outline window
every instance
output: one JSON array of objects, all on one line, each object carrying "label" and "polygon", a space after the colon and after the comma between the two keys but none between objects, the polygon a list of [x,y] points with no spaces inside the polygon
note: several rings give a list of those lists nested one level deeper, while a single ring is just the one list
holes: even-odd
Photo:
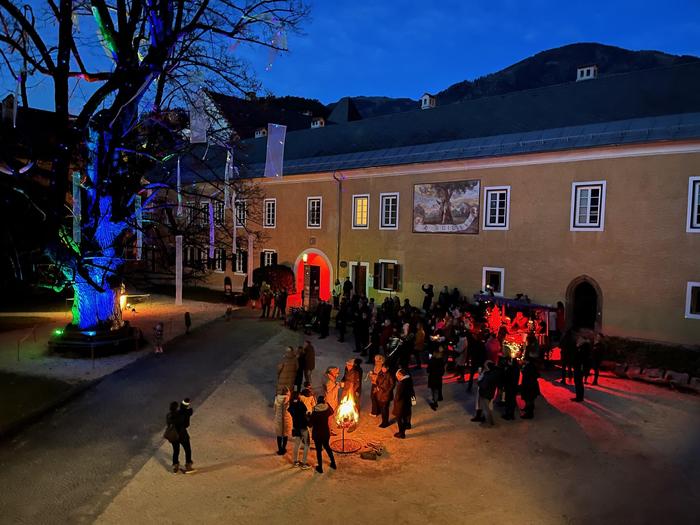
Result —
[{"label": "window", "polygon": [[686,231],[690,233],[700,233],[700,177],[690,177],[689,182],[688,198],[687,227]]},{"label": "window", "polygon": [[214,248],[214,253],[213,270],[222,272],[226,270],[226,253],[224,248]]},{"label": "window", "polygon": [[185,246],[183,250],[183,266],[191,267],[195,266],[196,258],[196,251],[195,247],[191,246]]},{"label": "window", "polygon": [[572,189],[571,212],[571,220],[570,231],[604,231],[604,225],[605,200],[606,190],[606,181],[596,181],[594,182],[572,183]]},{"label": "window", "polygon": [[691,319],[700,319],[700,282],[687,282],[686,300],[685,317]]},{"label": "window", "polygon": [[399,193],[382,193],[380,196],[380,229],[398,229],[398,217]]},{"label": "window", "polygon": [[374,264],[373,286],[375,290],[392,291],[398,291],[400,286],[400,267],[395,260],[381,260]]},{"label": "window", "polygon": [[247,205],[246,201],[242,200],[242,201],[235,201],[236,219],[236,226],[242,227],[246,225],[247,215]]},{"label": "window", "polygon": [[247,273],[247,252],[237,248],[234,259],[233,269],[235,273]]},{"label": "window", "polygon": [[197,226],[208,226],[209,222],[209,202],[203,202],[198,205],[197,215],[196,222]]},{"label": "window", "polygon": [[482,290],[488,294],[492,291],[495,296],[504,296],[504,268],[488,267],[483,267],[482,272]]},{"label": "window", "polygon": [[321,228],[322,206],[322,197],[307,197],[307,228]]},{"label": "window", "polygon": [[215,223],[219,225],[223,225],[225,221],[225,208],[223,202],[217,201],[214,205],[214,215]]},{"label": "window", "polygon": [[276,199],[264,199],[264,215],[263,226],[266,228],[276,228]]},{"label": "window", "polygon": [[261,252],[261,266],[265,267],[266,266],[273,266],[277,264],[277,253],[273,250],[266,249]]},{"label": "window", "polygon": [[501,186],[497,187],[486,187],[484,190],[484,207],[485,211],[484,218],[484,229],[489,230],[509,230],[509,224],[510,188],[511,186]]},{"label": "window", "polygon": [[369,195],[366,194],[362,195],[353,195],[353,222],[352,227],[355,229],[367,229],[369,225]]}]

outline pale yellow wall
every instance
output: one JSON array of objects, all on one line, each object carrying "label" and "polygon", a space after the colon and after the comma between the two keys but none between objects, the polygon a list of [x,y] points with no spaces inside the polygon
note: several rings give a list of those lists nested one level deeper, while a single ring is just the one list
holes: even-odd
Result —
[{"label": "pale yellow wall", "polygon": [[[372,264],[381,258],[398,260],[402,267],[402,287],[399,296],[419,305],[422,299],[421,283],[432,282],[438,290],[444,283],[470,295],[481,289],[482,266],[505,267],[505,295],[511,297],[520,292],[528,294],[533,301],[552,304],[565,298],[566,289],[572,279],[585,274],[596,280],[603,292],[603,331],[615,335],[688,344],[700,344],[700,320],[684,319],[686,282],[700,280],[700,235],[685,232],[688,178],[700,174],[700,153],[673,153],[587,160],[578,160],[559,154],[520,156],[515,160],[532,159],[533,165],[485,167],[489,162],[451,162],[423,165],[430,173],[395,175],[420,168],[400,166],[344,172],[340,261],[361,260]],[[322,249],[335,266],[337,242],[337,184],[328,173],[263,181],[266,195],[277,199],[277,228],[268,231],[267,247],[277,249],[279,262],[291,265],[305,248]],[[414,183],[479,178],[482,186],[481,202],[483,215],[483,186],[511,185],[510,231],[482,231],[477,235],[412,233],[412,197]],[[571,182],[607,180],[605,232],[570,232]],[[400,192],[399,231],[378,230],[380,192]],[[352,194],[370,193],[370,226],[368,230],[351,230]],[[321,230],[306,229],[306,196],[323,195],[323,226]],[[609,148],[602,150],[615,157],[629,150]],[[339,270],[341,279],[348,273],[348,268]],[[371,296],[384,297],[371,289]]]}]

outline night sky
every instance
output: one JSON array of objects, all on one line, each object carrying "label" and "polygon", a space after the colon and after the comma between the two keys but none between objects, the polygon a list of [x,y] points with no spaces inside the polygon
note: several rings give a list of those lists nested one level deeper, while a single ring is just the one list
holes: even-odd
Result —
[{"label": "night sky", "polygon": [[[494,72],[540,51],[576,42],[597,42],[636,50],[651,49],[677,54],[700,55],[700,0],[670,0],[663,2],[623,0],[591,0],[584,2],[541,0],[452,0],[430,1],[406,0],[311,0],[312,18],[303,28],[305,35],[289,35],[290,53],[276,58],[270,70],[266,71],[267,51],[249,51],[240,47],[235,51],[251,58],[265,89],[277,95],[294,95],[317,98],[326,104],[347,95],[379,95],[416,98],[425,91],[437,92],[456,82]],[[29,101],[35,106],[51,108],[50,81],[35,82]],[[0,80],[2,96],[12,90],[12,82],[4,78]],[[81,105],[81,93],[76,89],[72,103],[74,109]]]}]

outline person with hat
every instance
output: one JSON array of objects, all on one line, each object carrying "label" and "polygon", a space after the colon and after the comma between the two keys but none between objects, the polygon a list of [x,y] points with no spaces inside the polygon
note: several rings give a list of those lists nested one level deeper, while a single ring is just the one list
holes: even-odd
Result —
[{"label": "person with hat", "polygon": [[412,379],[409,373],[403,369],[399,369],[396,373],[396,391],[394,400],[393,415],[397,418],[398,431],[393,436],[404,440],[406,430],[411,428],[410,424],[412,412],[412,407],[415,402],[415,393]]},{"label": "person with hat", "polygon": [[312,437],[316,449],[317,461],[316,472],[323,473],[322,456],[322,451],[325,450],[330,460],[330,467],[336,470],[336,465],[333,452],[330,446],[330,437],[329,418],[333,415],[334,411],[325,401],[324,396],[319,396],[317,405],[314,408],[309,419],[310,424],[312,428]]}]

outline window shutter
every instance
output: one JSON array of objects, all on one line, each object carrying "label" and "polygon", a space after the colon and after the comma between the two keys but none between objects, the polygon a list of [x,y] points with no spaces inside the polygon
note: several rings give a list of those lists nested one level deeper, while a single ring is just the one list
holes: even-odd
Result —
[{"label": "window shutter", "polygon": [[213,270],[214,269],[214,265],[215,259],[213,258],[208,257],[208,253],[205,254],[205,255],[207,262],[207,267],[209,270]]},{"label": "window shutter", "polygon": [[265,252],[263,251],[261,251],[260,254],[260,267],[264,267]]},{"label": "window shutter", "polygon": [[221,267],[224,272],[226,271],[226,262],[227,257],[226,254],[226,250],[221,250],[221,256],[222,260]]},{"label": "window shutter", "polygon": [[231,268],[232,272],[235,272],[236,270],[237,255],[235,252],[231,257]]},{"label": "window shutter", "polygon": [[242,271],[243,273],[247,273],[248,263],[248,252],[244,250],[241,254],[242,260]]},{"label": "window shutter", "polygon": [[271,256],[271,261],[273,266],[276,266],[277,264],[278,256],[276,252],[273,252]]},{"label": "window shutter", "polygon": [[400,273],[401,269],[400,265],[396,264],[394,265],[393,284],[393,290],[395,291],[399,291],[400,282]]},{"label": "window shutter", "polygon": [[373,282],[373,288],[377,290],[381,289],[381,285],[380,281],[381,277],[381,263],[374,263]]}]

